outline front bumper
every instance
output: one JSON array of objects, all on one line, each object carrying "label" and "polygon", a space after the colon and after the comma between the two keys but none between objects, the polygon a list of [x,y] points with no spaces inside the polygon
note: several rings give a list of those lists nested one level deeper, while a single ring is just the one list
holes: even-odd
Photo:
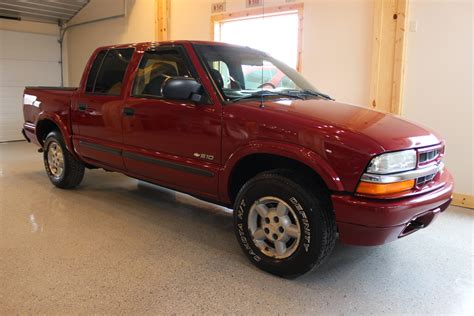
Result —
[{"label": "front bumper", "polygon": [[340,240],[345,244],[372,246],[386,243],[407,235],[427,226],[442,212],[448,207],[452,199],[453,188],[454,184],[453,178],[445,168],[437,182],[441,185],[432,191],[413,196],[390,200],[373,199],[347,195],[333,195],[332,198]]}]

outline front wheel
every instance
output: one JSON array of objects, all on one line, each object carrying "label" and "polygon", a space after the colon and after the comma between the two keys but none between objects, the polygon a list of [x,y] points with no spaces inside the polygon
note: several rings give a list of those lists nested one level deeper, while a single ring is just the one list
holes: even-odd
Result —
[{"label": "front wheel", "polygon": [[336,239],[336,226],[334,216],[329,199],[324,191],[293,172],[284,170],[278,170],[260,174],[248,181],[241,189],[236,200],[234,212],[234,226],[236,235],[241,247],[249,259],[259,268],[276,275],[289,278],[301,275],[320,265],[328,256],[334,247]]},{"label": "front wheel", "polygon": [[43,154],[45,169],[51,182],[56,186],[63,189],[70,189],[78,186],[81,182],[84,176],[85,167],[83,163],[76,158],[68,151],[61,134],[57,131],[52,131],[47,137],[44,143],[44,150]]}]

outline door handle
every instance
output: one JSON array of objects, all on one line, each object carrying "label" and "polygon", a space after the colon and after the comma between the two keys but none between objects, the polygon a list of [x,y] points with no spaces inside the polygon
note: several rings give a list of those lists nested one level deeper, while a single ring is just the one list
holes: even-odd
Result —
[{"label": "door handle", "polygon": [[126,107],[123,110],[123,115],[126,116],[133,116],[135,112],[135,109]]},{"label": "door handle", "polygon": [[86,111],[87,107],[87,104],[79,104],[78,109],[80,111]]}]

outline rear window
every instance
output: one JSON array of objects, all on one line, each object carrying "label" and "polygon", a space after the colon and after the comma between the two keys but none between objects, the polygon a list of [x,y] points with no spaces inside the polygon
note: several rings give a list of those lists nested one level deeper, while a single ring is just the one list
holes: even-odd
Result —
[{"label": "rear window", "polygon": [[[134,50],[133,48],[127,48],[125,49],[114,49],[108,50],[104,57],[100,56],[102,52],[99,53],[91,68],[86,88],[86,92],[91,92],[96,94],[113,95],[120,95],[123,84],[124,76],[133,54]],[[93,82],[90,86],[89,82]]]},{"label": "rear window", "polygon": [[96,57],[89,72],[88,81],[87,79],[86,88],[86,92],[93,92],[96,77],[101,65],[104,58],[107,52],[106,50],[99,52]]}]

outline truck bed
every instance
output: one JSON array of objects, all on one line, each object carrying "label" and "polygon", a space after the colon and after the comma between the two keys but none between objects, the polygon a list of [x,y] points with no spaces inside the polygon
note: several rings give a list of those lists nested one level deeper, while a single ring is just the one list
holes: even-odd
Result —
[{"label": "truck bed", "polygon": [[24,125],[24,131],[27,139],[36,143],[36,125],[39,119],[46,115],[50,116],[52,115],[60,117],[60,121],[65,122],[69,122],[70,116],[70,107],[72,96],[77,90],[77,88],[71,87],[26,87],[24,91],[23,111],[25,124]]}]

